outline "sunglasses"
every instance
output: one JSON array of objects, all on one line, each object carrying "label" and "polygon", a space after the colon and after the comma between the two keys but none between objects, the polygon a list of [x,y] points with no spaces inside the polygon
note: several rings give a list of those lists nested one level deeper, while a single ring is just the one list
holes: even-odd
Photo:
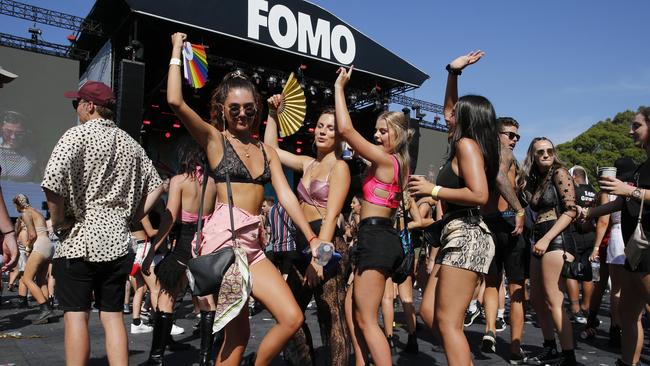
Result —
[{"label": "sunglasses", "polygon": [[507,135],[508,137],[508,139],[512,140],[516,139],[518,142],[520,139],[520,135],[516,133],[507,131],[501,131],[500,134]]},{"label": "sunglasses", "polygon": [[225,109],[227,110],[229,115],[233,118],[235,118],[239,115],[242,108],[244,109],[244,113],[246,117],[251,118],[255,116],[257,112],[257,110],[254,104],[253,103],[249,103],[247,104],[242,105],[236,104],[232,104],[228,105]]},{"label": "sunglasses", "polygon": [[84,102],[88,102],[82,99],[74,99],[76,100],[72,100],[72,105],[75,110],[77,110],[78,106]]},{"label": "sunglasses", "polygon": [[552,156],[556,155],[555,154],[555,152],[554,148],[549,148],[545,149],[542,149],[535,151],[535,155],[539,157],[541,157],[545,155]]}]

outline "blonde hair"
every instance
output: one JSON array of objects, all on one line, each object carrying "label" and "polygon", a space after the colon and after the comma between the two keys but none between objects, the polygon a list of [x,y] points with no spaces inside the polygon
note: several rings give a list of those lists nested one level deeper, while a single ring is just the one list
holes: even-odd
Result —
[{"label": "blonde hair", "polygon": [[408,182],[410,158],[408,147],[414,133],[413,130],[408,128],[408,121],[405,114],[403,112],[393,111],[384,111],[377,119],[385,119],[388,128],[393,130],[395,135],[395,140],[391,142],[391,153],[395,155],[398,161],[401,175],[398,180],[402,192],[406,192],[406,183]]},{"label": "blonde hair", "polygon": [[29,199],[23,194],[17,194],[12,200],[15,205],[20,209],[24,209],[28,207],[30,207]]}]

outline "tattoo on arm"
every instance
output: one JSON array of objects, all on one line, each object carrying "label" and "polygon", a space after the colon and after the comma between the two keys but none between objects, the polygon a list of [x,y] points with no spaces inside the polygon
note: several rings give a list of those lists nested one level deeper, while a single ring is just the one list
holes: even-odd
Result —
[{"label": "tattoo on arm", "polygon": [[513,162],[513,158],[512,151],[506,148],[501,149],[501,153],[499,171],[497,177],[497,186],[501,195],[512,208],[517,211],[521,210],[522,208],[513,186],[509,181],[508,174]]}]

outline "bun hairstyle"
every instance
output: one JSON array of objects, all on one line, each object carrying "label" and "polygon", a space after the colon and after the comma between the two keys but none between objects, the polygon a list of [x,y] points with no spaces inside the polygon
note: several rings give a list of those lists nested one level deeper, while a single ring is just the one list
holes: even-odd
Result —
[{"label": "bun hairstyle", "polygon": [[251,126],[251,134],[257,133],[261,121],[262,109],[262,100],[261,96],[246,74],[240,70],[236,70],[226,74],[219,85],[215,88],[212,94],[210,104],[210,121],[215,127],[221,131],[227,128],[227,124],[224,118],[224,103],[231,90],[236,89],[241,89],[248,90],[253,96],[257,112],[253,118],[253,122]]},{"label": "bun hairstyle", "polygon": [[23,194],[17,194],[12,200],[15,206],[20,209],[24,209],[31,206],[28,198]]},{"label": "bun hairstyle", "polygon": [[408,121],[405,114],[400,111],[386,111],[378,116],[377,120],[384,119],[386,122],[388,127],[394,131],[395,135],[395,140],[391,142],[391,153],[396,155],[399,165],[400,170],[399,185],[404,193],[406,190],[406,184],[408,181],[410,158],[408,147],[414,134],[414,131],[408,127]]}]

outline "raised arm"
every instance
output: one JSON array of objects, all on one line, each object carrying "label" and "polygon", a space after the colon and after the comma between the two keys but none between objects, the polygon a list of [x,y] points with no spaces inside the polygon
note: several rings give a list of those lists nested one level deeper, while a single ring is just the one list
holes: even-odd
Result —
[{"label": "raised arm", "polygon": [[329,185],[329,190],[327,204],[327,211],[322,223],[318,237],[325,241],[332,242],[333,237],[336,229],[338,219],[348,193],[351,179],[349,169],[345,161],[339,160],[335,164],[330,176],[330,182],[336,182]]},{"label": "raised arm", "polygon": [[207,123],[193,110],[184,102],[182,91],[182,81],[181,70],[182,66],[175,60],[181,60],[183,43],[186,39],[186,34],[177,32],[171,36],[172,44],[172,50],[167,83],[167,101],[170,107],[179,118],[195,141],[205,150],[217,148],[221,152],[221,141],[216,135],[218,132],[214,127]]},{"label": "raised arm", "polygon": [[380,147],[364,138],[354,127],[349,113],[345,96],[345,87],[349,81],[354,68],[352,67],[348,70],[341,66],[338,71],[338,76],[335,85],[335,104],[337,127],[338,132],[355,151],[359,155],[379,167],[384,167],[392,170],[392,158]]},{"label": "raised arm", "polygon": [[464,68],[478,61],[485,53],[482,51],[478,50],[470,52],[466,55],[461,56],[453,60],[448,66],[448,75],[444,103],[444,117],[447,122],[454,118],[454,111],[455,105],[458,99],[457,79]]},{"label": "raised arm", "polygon": [[295,224],[303,233],[308,240],[312,252],[312,256],[316,256],[318,247],[322,242],[315,234],[311,228],[304,214],[294,193],[291,189],[287,181],[277,154],[274,149],[268,148],[264,146],[268,155],[271,174],[271,183],[277,195],[279,203],[287,212]]},{"label": "raised arm", "polygon": [[281,105],[282,99],[281,95],[277,94],[272,96],[268,99],[269,111],[264,136],[264,143],[274,148],[278,155],[282,164],[295,171],[303,171],[304,167],[311,159],[310,157],[297,155],[284,150],[279,147],[278,141],[277,110]]}]

